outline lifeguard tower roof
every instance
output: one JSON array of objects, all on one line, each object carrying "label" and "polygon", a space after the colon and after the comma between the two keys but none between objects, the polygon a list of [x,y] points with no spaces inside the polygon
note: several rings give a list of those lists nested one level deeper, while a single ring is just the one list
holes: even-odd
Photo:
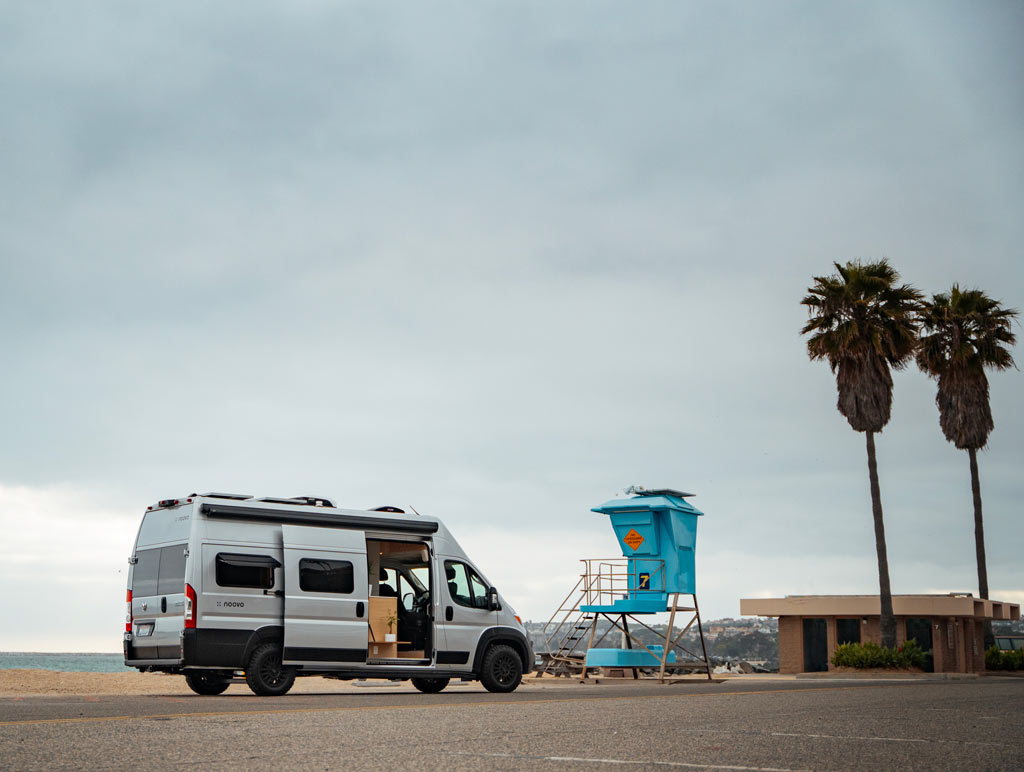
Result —
[{"label": "lifeguard tower roof", "polygon": [[668,496],[676,498],[683,498],[696,496],[695,494],[677,491],[672,489],[648,489],[641,486],[631,486],[624,491],[627,494],[638,496]]},{"label": "lifeguard tower roof", "polygon": [[669,594],[695,592],[695,555],[697,520],[703,513],[685,500],[690,494],[670,489],[648,489],[633,485],[626,490],[630,497],[610,500],[591,510],[609,516],[623,555],[628,561],[631,582],[628,597],[617,599],[614,605],[616,610],[651,613],[665,611]]}]

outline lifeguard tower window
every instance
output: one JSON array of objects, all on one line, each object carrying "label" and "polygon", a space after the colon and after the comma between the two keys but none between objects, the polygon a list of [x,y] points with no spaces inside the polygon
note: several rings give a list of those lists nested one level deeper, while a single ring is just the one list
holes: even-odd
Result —
[{"label": "lifeguard tower window", "polygon": [[456,604],[472,608],[487,609],[486,587],[483,581],[474,570],[464,563],[455,561],[444,561],[445,568],[450,594]]},{"label": "lifeguard tower window", "polygon": [[265,555],[250,555],[219,553],[215,560],[215,579],[218,586],[225,587],[234,587],[264,589],[271,589],[274,585],[274,568],[280,565],[276,559]]},{"label": "lifeguard tower window", "polygon": [[848,643],[861,643],[861,624],[859,618],[849,619],[838,618],[836,621],[836,644],[840,645]]}]

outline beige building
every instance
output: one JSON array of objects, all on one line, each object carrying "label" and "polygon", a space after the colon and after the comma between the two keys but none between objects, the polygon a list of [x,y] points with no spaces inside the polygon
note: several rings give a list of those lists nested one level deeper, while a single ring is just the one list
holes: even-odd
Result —
[{"label": "beige building", "polygon": [[[880,642],[880,600],[878,595],[853,596],[788,596],[784,598],[740,599],[740,615],[777,617],[779,621],[779,661],[781,674],[832,670],[831,658],[838,644],[850,642]],[[965,594],[946,595],[893,595],[898,642],[913,639],[930,655],[928,668],[938,672],[984,672],[983,620],[1019,620],[1020,604],[974,598]]]}]

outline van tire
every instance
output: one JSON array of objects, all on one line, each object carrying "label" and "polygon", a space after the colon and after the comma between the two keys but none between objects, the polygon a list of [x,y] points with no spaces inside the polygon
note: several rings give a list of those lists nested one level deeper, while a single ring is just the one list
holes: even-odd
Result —
[{"label": "van tire", "polygon": [[446,678],[412,678],[411,681],[414,687],[422,693],[432,694],[441,692],[448,684],[451,679]]},{"label": "van tire", "polygon": [[280,696],[285,694],[291,689],[295,679],[295,670],[282,666],[282,656],[281,647],[275,643],[268,643],[257,647],[253,653],[245,670],[246,683],[255,694],[261,696]]},{"label": "van tire", "polygon": [[201,671],[185,673],[185,679],[187,684],[192,691],[199,695],[209,696],[218,695],[224,692],[230,684],[230,680],[223,677],[215,673]]},{"label": "van tire", "polygon": [[523,670],[522,662],[516,650],[510,646],[502,644],[495,644],[488,649],[483,659],[480,677],[480,681],[488,691],[502,693],[511,692],[515,690],[522,680]]}]

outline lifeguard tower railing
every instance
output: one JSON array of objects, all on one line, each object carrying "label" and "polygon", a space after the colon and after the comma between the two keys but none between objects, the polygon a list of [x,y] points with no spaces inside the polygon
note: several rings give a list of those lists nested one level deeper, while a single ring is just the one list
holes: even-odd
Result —
[{"label": "lifeguard tower railing", "polygon": [[[620,557],[582,559],[583,570],[577,582],[548,621],[543,631],[549,648],[540,671],[558,675],[586,675],[586,651],[599,646],[612,630],[620,631],[625,647],[646,651],[659,665],[659,678],[664,678],[666,669],[701,669],[710,672],[695,595],[693,607],[679,607],[678,594],[666,592],[665,561],[648,558],[641,560]],[[665,633],[658,631],[635,616],[629,609],[643,608],[645,613],[670,612],[669,627]],[[629,619],[664,641],[663,645],[647,645],[629,629]],[[680,643],[695,622],[698,626],[701,655],[690,651]],[[673,637],[674,622],[678,611],[695,612],[689,622]],[[598,622],[603,616],[609,625],[600,635]],[[685,658],[676,660],[677,652]]]},{"label": "lifeguard tower railing", "polygon": [[607,606],[623,600],[656,600],[665,596],[665,564],[663,560],[644,560],[643,564],[632,558],[601,558],[599,559],[583,559],[584,569],[581,579],[590,581],[584,581],[585,591],[581,604]]}]

